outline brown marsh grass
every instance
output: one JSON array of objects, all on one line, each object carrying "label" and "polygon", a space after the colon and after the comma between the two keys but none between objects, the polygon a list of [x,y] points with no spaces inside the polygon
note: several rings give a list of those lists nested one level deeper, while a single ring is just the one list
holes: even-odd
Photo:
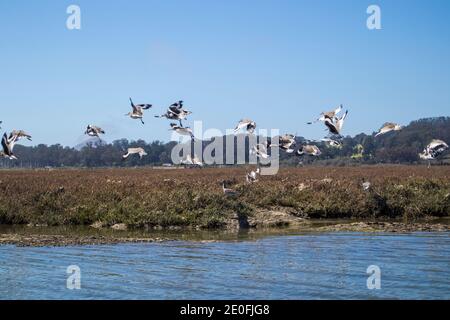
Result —
[{"label": "brown marsh grass", "polygon": [[[0,224],[67,225],[88,225],[99,221],[107,227],[121,222],[132,227],[177,226],[184,227],[221,228],[226,226],[227,219],[236,214],[250,216],[259,211],[283,211],[299,217],[312,218],[409,218],[413,219],[434,216],[448,216],[450,209],[450,167],[398,166],[368,166],[364,167],[323,167],[283,168],[276,176],[262,176],[259,182],[249,185],[245,183],[245,173],[252,168],[246,167],[167,170],[157,170],[149,168],[125,169],[115,169],[8,170],[0,170]],[[231,181],[230,186],[239,192],[239,196],[231,198],[222,194],[221,180]],[[361,188],[362,178],[371,181],[372,188],[369,192]]]}]

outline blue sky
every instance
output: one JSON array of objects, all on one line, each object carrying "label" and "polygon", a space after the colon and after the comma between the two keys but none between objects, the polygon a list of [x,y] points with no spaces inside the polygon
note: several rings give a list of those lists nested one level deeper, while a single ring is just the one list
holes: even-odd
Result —
[{"label": "blue sky", "polygon": [[[330,109],[341,103],[350,110],[343,134],[371,133],[387,120],[405,124],[422,117],[449,115],[450,97],[450,1],[363,1],[273,1],[255,0],[199,1],[195,0],[171,1],[20,1],[0,1],[0,118],[3,130],[24,129],[33,135],[33,143],[73,145],[80,142],[87,124],[97,124],[107,130],[106,141],[122,138],[169,141],[170,137],[167,120],[153,118],[153,114],[161,114],[168,105],[181,98],[194,113],[186,124],[202,119],[204,128],[230,129],[243,117],[253,118],[260,128],[274,128],[312,138],[321,138],[325,133],[322,125],[306,126],[306,122],[315,118],[321,111]],[[129,110],[128,96],[139,102],[152,103],[155,107],[147,113],[145,126],[124,116]],[[366,9],[371,4],[380,5],[382,15],[382,30],[367,30],[366,25]],[[66,7],[75,3],[81,7],[81,30],[67,30],[66,25]]]}]

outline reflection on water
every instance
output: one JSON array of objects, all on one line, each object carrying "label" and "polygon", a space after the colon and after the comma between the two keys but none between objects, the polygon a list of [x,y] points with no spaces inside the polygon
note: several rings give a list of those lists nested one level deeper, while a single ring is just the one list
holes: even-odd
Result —
[{"label": "reflection on water", "polygon": [[[450,238],[448,233],[380,234],[346,233],[307,233],[297,234],[272,235],[254,239],[241,235],[239,241],[201,242],[178,241],[159,243],[44,248],[0,246],[0,299],[213,299],[360,299],[369,298],[450,299],[449,267],[450,263]],[[70,265],[78,265],[81,269],[81,290],[70,290],[66,288],[66,268]],[[378,265],[381,269],[381,290],[368,290],[366,284],[367,277],[366,270],[369,265]]]}]

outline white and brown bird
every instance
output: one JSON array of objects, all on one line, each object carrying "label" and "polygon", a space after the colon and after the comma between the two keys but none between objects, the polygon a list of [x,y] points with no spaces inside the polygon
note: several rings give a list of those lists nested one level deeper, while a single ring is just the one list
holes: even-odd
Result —
[{"label": "white and brown bird", "polygon": [[136,147],[134,148],[129,148],[127,149],[127,153],[121,157],[125,160],[126,159],[131,155],[138,154],[141,160],[144,156],[148,155],[142,147]]},{"label": "white and brown bird", "polygon": [[256,128],[256,123],[253,121],[249,119],[244,119],[240,120],[234,130],[235,133],[244,128],[245,129],[247,133],[253,133]]},{"label": "white and brown bird", "polygon": [[383,124],[383,125],[379,130],[375,137],[385,134],[392,131],[398,131],[402,129],[403,127],[398,124],[389,122],[387,122]]},{"label": "white and brown bird", "polygon": [[193,141],[195,138],[192,129],[189,127],[184,127],[175,123],[171,123],[171,125],[170,123],[171,129],[168,130],[172,130],[176,132],[181,135],[190,136]]},{"label": "white and brown bird", "polygon": [[32,136],[27,133],[23,130],[14,130],[10,133],[9,138],[9,139],[13,139],[11,138],[15,137],[17,142],[19,140],[25,138],[30,141],[32,141]]},{"label": "white and brown bird", "polygon": [[131,97],[129,98],[132,109],[133,110],[125,115],[126,116],[128,116],[133,119],[140,119],[141,123],[144,124],[143,118],[144,112],[144,110],[147,110],[151,108],[153,106],[150,104],[141,104],[135,105],[132,100]]},{"label": "white and brown bird", "polygon": [[315,156],[319,156],[321,155],[321,151],[320,150],[317,146],[313,145],[305,145],[300,148],[299,149],[297,152],[298,155],[306,155]]},{"label": "white and brown bird", "polygon": [[92,125],[88,125],[86,130],[85,133],[86,134],[92,137],[99,137],[100,134],[105,134],[105,131],[99,127],[97,126]]},{"label": "white and brown bird", "polygon": [[326,118],[324,122],[328,129],[331,134],[335,135],[340,136],[343,125],[346,118],[348,114],[348,109],[340,118],[336,118],[332,119]]},{"label": "white and brown bird", "polygon": [[337,119],[337,116],[343,108],[342,104],[334,110],[325,112],[323,112],[319,115],[321,116],[313,122],[309,122],[306,124],[312,124],[316,122],[320,121],[324,122],[327,118],[328,119],[333,121]]}]

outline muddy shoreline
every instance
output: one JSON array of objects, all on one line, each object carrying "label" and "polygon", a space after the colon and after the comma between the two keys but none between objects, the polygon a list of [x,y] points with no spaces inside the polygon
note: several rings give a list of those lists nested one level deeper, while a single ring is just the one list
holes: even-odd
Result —
[{"label": "muddy shoreline", "polygon": [[190,228],[170,228],[147,230],[124,230],[108,228],[97,229],[92,227],[65,228],[18,226],[8,226],[0,225],[0,245],[30,246],[41,247],[74,246],[97,245],[128,243],[156,243],[181,240],[186,241],[203,242],[226,241],[239,241],[244,235],[246,239],[257,239],[274,235],[290,235],[310,233],[329,233],[340,232],[395,233],[430,232],[450,232],[450,219],[443,219],[415,222],[385,221],[316,221],[301,219],[293,219],[287,222],[287,218],[280,214],[280,218],[264,222],[249,221],[251,228],[243,227],[242,223],[236,222],[236,228],[211,231],[212,230],[197,230]]}]

